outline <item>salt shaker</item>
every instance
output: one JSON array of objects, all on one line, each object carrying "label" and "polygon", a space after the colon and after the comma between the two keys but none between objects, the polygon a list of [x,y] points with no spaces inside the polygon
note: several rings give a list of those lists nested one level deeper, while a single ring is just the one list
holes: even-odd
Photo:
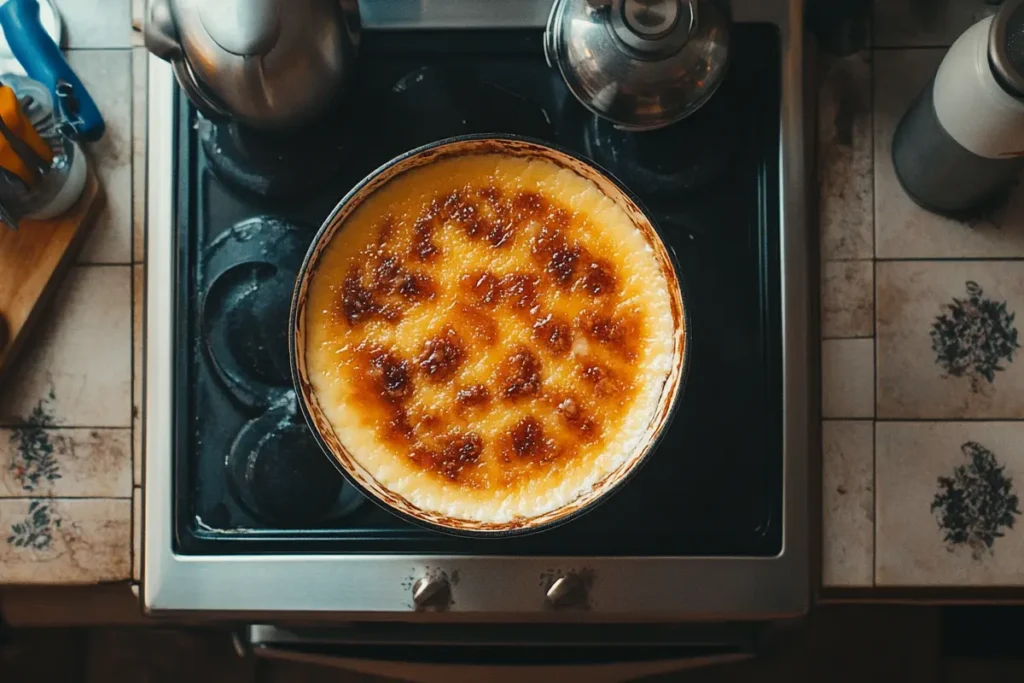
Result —
[{"label": "salt shaker", "polygon": [[985,209],[1004,195],[1024,165],[1024,0],[1007,0],[993,16],[986,17],[966,30],[952,45],[931,81],[912,103],[897,127],[892,145],[892,156],[897,177],[907,194],[922,207],[937,213],[961,216]]}]

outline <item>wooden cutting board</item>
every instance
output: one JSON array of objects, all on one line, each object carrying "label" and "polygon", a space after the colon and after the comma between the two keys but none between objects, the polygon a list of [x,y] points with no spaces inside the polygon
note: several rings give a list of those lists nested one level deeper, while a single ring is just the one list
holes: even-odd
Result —
[{"label": "wooden cutting board", "polygon": [[[46,221],[22,221],[16,232],[0,224],[0,378],[12,365],[33,326],[38,322],[47,303],[51,299],[68,267],[72,264],[103,202],[103,196],[97,179],[90,169],[83,193],[76,204],[62,216]],[[0,389],[4,386],[0,379]]]}]

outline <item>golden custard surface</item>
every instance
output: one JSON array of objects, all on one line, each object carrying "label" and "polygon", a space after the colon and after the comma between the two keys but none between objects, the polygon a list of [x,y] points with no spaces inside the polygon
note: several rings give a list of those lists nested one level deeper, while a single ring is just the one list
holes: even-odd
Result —
[{"label": "golden custard surface", "polygon": [[565,506],[628,460],[657,411],[673,356],[674,325],[668,284],[652,248],[625,212],[588,180],[549,161],[497,154],[482,154],[440,160],[406,172],[379,188],[348,218],[321,255],[311,280],[306,315],[306,362],[309,379],[323,413],[350,454],[381,485],[420,508],[455,518],[495,524],[533,517]]}]

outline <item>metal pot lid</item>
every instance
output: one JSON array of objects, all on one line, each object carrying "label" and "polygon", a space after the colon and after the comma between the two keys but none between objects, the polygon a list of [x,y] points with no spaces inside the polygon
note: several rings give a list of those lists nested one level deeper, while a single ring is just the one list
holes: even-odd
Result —
[{"label": "metal pot lid", "polygon": [[591,111],[625,129],[646,130],[666,126],[691,114],[711,96],[723,77],[728,57],[728,25],[725,13],[709,0],[556,0],[549,15],[544,46],[549,65],[558,69],[575,97]]}]

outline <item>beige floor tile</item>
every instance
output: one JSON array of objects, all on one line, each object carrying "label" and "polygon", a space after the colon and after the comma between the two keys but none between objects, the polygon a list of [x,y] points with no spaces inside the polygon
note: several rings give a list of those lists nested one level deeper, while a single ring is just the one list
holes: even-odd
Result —
[{"label": "beige floor tile", "polygon": [[875,53],[875,95],[874,99],[875,155],[875,220],[877,257],[885,259],[908,258],[955,258],[1024,256],[1024,183],[1018,184],[1005,205],[983,220],[963,223],[932,214],[916,205],[900,186],[892,164],[891,143],[896,126],[913,99],[932,77],[944,53],[940,50],[883,50]]},{"label": "beige floor tile", "polygon": [[874,16],[873,45],[881,47],[949,46],[968,27],[986,15],[988,8],[984,0],[874,0]]},{"label": "beige floor tile", "polygon": [[132,447],[133,479],[135,486],[140,486],[142,481],[143,449],[142,445],[143,427],[142,421],[143,409],[143,389],[144,369],[143,364],[144,336],[145,270],[143,265],[134,265],[133,269],[132,356],[133,361],[132,380]]},{"label": "beige floor tile", "polygon": [[822,499],[823,505],[822,582],[825,587],[851,586],[871,586],[873,582],[874,562],[874,431],[872,420],[845,421],[825,420],[822,427]]},{"label": "beige floor tile", "polygon": [[104,136],[98,142],[85,145],[90,153],[90,161],[104,189],[106,202],[79,257],[80,263],[129,263],[131,259],[132,211],[132,152],[131,142],[132,121],[131,50],[73,50],[68,53],[68,60],[97,104],[106,124]]},{"label": "beige floor tile", "polygon": [[131,499],[52,499],[0,499],[0,583],[31,584],[81,584],[128,580],[130,576]]},{"label": "beige floor tile", "polygon": [[148,51],[142,47],[132,49],[132,151],[132,235],[133,262],[144,261],[146,208],[146,165],[148,69]]},{"label": "beige floor tile", "polygon": [[827,418],[869,418],[874,416],[874,339],[843,339],[839,340],[826,340],[822,342],[822,417]]},{"label": "beige floor tile", "polygon": [[1024,423],[958,422],[880,422],[877,426],[876,457],[876,584],[880,586],[953,586],[1024,585],[1024,530],[1018,497],[1024,480]]},{"label": "beige floor tile", "polygon": [[131,494],[130,432],[124,429],[47,429],[38,423],[45,422],[45,414],[39,414],[41,419],[14,429],[0,429],[0,497],[124,497]]},{"label": "beige floor tile", "polygon": [[127,266],[80,266],[71,269],[55,299],[10,374],[6,375],[0,388],[0,425],[13,426],[30,418],[34,411],[45,409],[56,426],[131,427],[131,268]]},{"label": "beige floor tile", "polygon": [[890,262],[877,264],[878,411],[881,418],[1024,418],[1024,365],[1017,342],[1019,322],[1013,315],[1024,312],[1024,261],[963,261],[959,262]]},{"label": "beige floor tile", "polygon": [[823,259],[870,259],[873,255],[873,224],[871,66],[869,53],[863,52],[844,58],[823,58],[819,97],[819,163],[821,250]]},{"label": "beige floor tile", "polygon": [[841,338],[871,337],[874,332],[874,262],[869,261],[832,261],[824,263],[822,269],[823,278],[822,289],[822,338]]}]

